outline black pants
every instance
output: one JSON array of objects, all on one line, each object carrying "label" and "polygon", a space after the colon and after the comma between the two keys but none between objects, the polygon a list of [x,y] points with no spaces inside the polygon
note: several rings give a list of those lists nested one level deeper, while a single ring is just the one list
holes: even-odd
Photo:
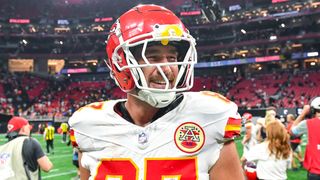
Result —
[{"label": "black pants", "polygon": [[63,132],[63,137],[62,138],[63,142],[66,142],[67,134],[67,132]]},{"label": "black pants", "polygon": [[54,148],[53,143],[53,139],[51,140],[46,140],[46,143],[47,153],[50,153],[50,147],[52,149],[52,153]]},{"label": "black pants", "polygon": [[308,180],[320,180],[320,174],[315,174],[308,172]]}]

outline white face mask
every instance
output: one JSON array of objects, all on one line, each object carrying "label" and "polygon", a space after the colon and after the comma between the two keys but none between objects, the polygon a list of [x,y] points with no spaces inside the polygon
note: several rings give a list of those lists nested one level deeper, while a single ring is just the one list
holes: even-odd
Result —
[{"label": "white face mask", "polygon": [[[135,85],[134,87],[137,93],[131,94],[141,100],[146,102],[155,107],[164,107],[170,104],[175,98],[176,92],[182,92],[191,89],[193,85],[194,75],[194,66],[197,62],[197,52],[195,46],[196,45],[195,40],[190,34],[184,31],[176,25],[172,25],[159,25],[154,27],[154,31],[134,37],[124,41],[122,36],[118,36],[120,44],[115,48],[111,58],[111,61],[115,68],[118,72],[129,70]],[[177,62],[157,63],[150,63],[145,55],[146,50],[149,44],[157,42],[165,46],[174,43],[182,45],[184,51],[181,58]],[[158,88],[150,87],[142,69],[146,67],[152,67],[157,68],[165,84],[165,88]],[[164,72],[162,69],[165,66],[178,66],[178,72],[175,78],[175,83],[171,84],[170,79]],[[136,59],[131,51],[131,49],[139,46],[143,47],[140,55],[145,63],[139,64],[137,59]],[[128,89],[122,88],[123,91],[129,93],[132,89]],[[114,78],[121,89],[120,83],[117,78]],[[123,52],[125,57],[121,56]],[[126,60],[126,64],[122,62]]]},{"label": "white face mask", "polygon": [[139,90],[138,93],[138,95],[132,94],[130,94],[137,98],[145,102],[146,102],[152,106],[158,108],[162,108],[168,106],[171,102],[175,100],[176,96],[176,92],[172,92],[154,93],[153,92],[146,90]]}]

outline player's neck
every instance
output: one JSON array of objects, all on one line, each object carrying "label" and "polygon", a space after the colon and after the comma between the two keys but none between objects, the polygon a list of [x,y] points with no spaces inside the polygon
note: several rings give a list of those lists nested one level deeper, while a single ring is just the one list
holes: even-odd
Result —
[{"label": "player's neck", "polygon": [[132,119],[135,124],[140,126],[144,126],[148,125],[151,121],[153,117],[158,111],[160,109],[153,107],[147,103],[138,99],[138,98],[129,95],[128,97],[128,101],[125,104],[125,106]]}]

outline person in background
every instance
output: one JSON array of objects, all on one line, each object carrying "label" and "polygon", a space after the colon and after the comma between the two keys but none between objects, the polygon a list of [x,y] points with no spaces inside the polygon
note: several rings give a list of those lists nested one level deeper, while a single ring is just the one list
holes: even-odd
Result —
[{"label": "person in background", "polygon": [[279,180],[283,180],[287,179],[287,175],[286,170],[291,167],[291,162],[292,152],[289,143],[289,136],[285,127],[280,121],[276,120],[271,120],[273,121],[268,122],[266,126],[266,139],[261,143],[251,148],[249,152],[245,156],[246,161],[253,161],[257,163],[256,171],[258,179],[265,179],[272,180],[276,179]]},{"label": "person in background", "polygon": [[[298,167],[295,160],[296,159],[298,160],[302,168],[303,164],[303,159],[301,150],[300,146],[301,142],[301,139],[302,135],[296,135],[290,134],[290,145],[293,152],[292,166],[292,170],[295,171],[299,168]],[[290,132],[293,124],[295,120],[295,118],[293,114],[288,114],[286,118],[287,118],[287,131]]]},{"label": "person in background", "polygon": [[72,163],[77,169],[77,176],[73,178],[73,180],[77,180],[80,179],[80,174],[79,165],[78,150],[77,148],[73,148],[73,152]]},{"label": "person in background", "polygon": [[60,127],[62,132],[62,142],[65,143],[67,142],[67,135],[69,126],[68,125],[66,122],[62,122],[64,123],[61,123]]},{"label": "person in background", "polygon": [[51,153],[54,154],[54,137],[55,129],[52,124],[51,122],[48,122],[43,135],[46,142],[47,155],[48,154],[50,153],[50,149],[51,149]]},{"label": "person in background", "polygon": [[243,154],[241,158],[242,166],[244,166],[245,154],[257,143],[255,138],[253,137],[254,131],[254,125],[252,121],[252,114],[250,113],[244,113],[242,117],[242,118],[244,122],[245,130],[245,134],[241,143],[242,143],[243,147]]},{"label": "person in background", "polygon": [[45,124],[41,123],[39,123],[38,128],[38,134],[43,134],[45,129]]},{"label": "person in background", "polygon": [[74,147],[76,146],[74,136],[74,132],[72,131],[70,131],[69,141],[67,142],[67,146],[70,146],[71,142],[73,147],[72,163],[77,169],[77,173],[76,177],[75,177],[71,180],[76,180],[80,179],[80,175],[79,162],[79,155],[78,151],[79,152],[78,148]]},{"label": "person in background", "polygon": [[202,92],[182,92],[192,89],[194,73],[194,66],[197,61],[197,54],[195,46],[195,40],[178,17],[171,11],[161,6],[147,4],[134,7],[119,17],[112,26],[108,37],[106,50],[108,55],[107,65],[110,69],[111,75],[122,90],[127,93],[127,99],[123,99],[92,103],[77,110],[69,120],[69,124],[74,132],[74,141],[78,144],[80,165],[81,179],[104,179],[115,176],[125,179],[153,179],[226,180],[235,179],[240,180],[244,179],[239,157],[235,145],[234,138],[240,135],[241,121],[237,105],[220,94],[208,91]]},{"label": "person in background", "polygon": [[[294,122],[291,129],[291,134],[296,135],[307,134],[308,138],[308,142],[305,151],[305,155],[303,164],[304,168],[308,171],[308,180],[320,180],[320,97],[316,97],[311,101],[310,105],[305,105],[301,113]],[[307,115],[308,117],[309,113],[311,115],[311,119],[304,120]]]},{"label": "person in background", "polygon": [[0,146],[0,155],[1,159],[0,170],[0,179],[12,180],[29,179],[34,180],[41,179],[40,169],[46,172],[48,172],[52,169],[53,165],[46,155],[44,153],[38,141],[30,136],[31,127],[29,123],[25,118],[14,116],[9,121],[7,127],[7,137],[9,141],[5,144]]},{"label": "person in background", "polygon": [[261,118],[257,120],[257,128],[255,129],[256,131],[256,139],[258,143],[260,143],[264,141],[266,137],[266,127],[268,123],[274,120],[276,120],[276,111],[274,107],[270,107],[266,109],[266,114],[264,118]]}]

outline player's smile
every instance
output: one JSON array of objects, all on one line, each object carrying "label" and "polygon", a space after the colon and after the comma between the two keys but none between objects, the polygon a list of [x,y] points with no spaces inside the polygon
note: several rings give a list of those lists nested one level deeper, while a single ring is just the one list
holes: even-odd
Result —
[{"label": "player's smile", "polygon": [[[149,83],[149,87],[152,88],[160,89],[164,89],[166,88],[166,84],[167,84],[165,80],[161,77],[157,76],[157,77],[152,76],[154,77],[150,77]],[[169,83],[169,87],[167,88],[173,88],[174,84],[174,78],[172,73],[168,73],[170,74],[166,75],[168,79]]]},{"label": "player's smile", "polygon": [[[165,89],[166,87],[166,82],[164,81],[152,81],[154,82],[150,82],[150,87],[152,88],[161,89]],[[169,88],[172,88],[173,86],[172,82],[169,83]]]}]

